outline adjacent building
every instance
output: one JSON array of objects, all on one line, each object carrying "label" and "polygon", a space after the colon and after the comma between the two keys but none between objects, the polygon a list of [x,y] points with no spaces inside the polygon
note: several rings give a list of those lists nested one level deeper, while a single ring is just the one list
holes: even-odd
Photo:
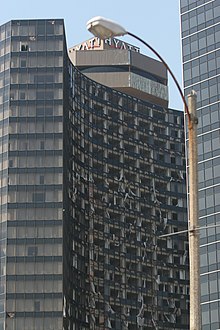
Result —
[{"label": "adjacent building", "polygon": [[[189,298],[188,259],[188,249],[187,234],[165,237],[161,235],[187,229],[183,113],[168,108],[167,74],[161,63],[140,54],[137,47],[115,40],[101,41],[93,39],[67,50],[63,20],[15,20],[0,26],[0,102],[1,146],[0,151],[1,195],[1,221],[0,330],[21,330],[146,329],[188,329]],[[98,44],[102,49],[92,49]]]},{"label": "adjacent building", "polygon": [[219,100],[220,86],[220,0],[212,1],[204,0],[180,0],[181,14],[183,66],[185,96],[193,89],[198,93],[197,113],[199,118],[198,133],[199,181],[199,223],[201,227],[208,226],[200,232],[201,288],[202,329],[207,330],[216,329],[220,329],[220,257],[219,250],[220,229],[219,225],[220,217],[220,140],[219,136],[220,130],[220,105]]}]

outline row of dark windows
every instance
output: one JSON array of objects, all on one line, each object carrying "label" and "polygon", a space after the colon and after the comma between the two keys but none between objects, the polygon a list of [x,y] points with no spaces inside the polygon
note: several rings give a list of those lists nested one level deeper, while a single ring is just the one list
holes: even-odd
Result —
[{"label": "row of dark windows", "polygon": [[166,81],[165,80],[160,78],[157,76],[150,73],[131,66],[125,66],[120,65],[116,66],[112,65],[106,66],[108,65],[102,66],[98,65],[100,66],[94,66],[88,67],[90,66],[82,67],[78,67],[80,71],[84,74],[89,73],[98,73],[117,72],[131,72],[146,78],[164,85],[166,85]]},{"label": "row of dark windows", "polygon": [[191,10],[195,8],[203,5],[207,3],[207,0],[180,0],[181,12],[182,13],[184,13],[186,11]]}]

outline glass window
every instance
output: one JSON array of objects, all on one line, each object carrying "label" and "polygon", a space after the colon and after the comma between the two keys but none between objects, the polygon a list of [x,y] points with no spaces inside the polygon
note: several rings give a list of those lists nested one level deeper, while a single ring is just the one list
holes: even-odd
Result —
[{"label": "glass window", "polygon": [[210,141],[205,141],[204,144],[204,153],[210,152],[211,150],[211,141],[209,140]]},{"label": "glass window", "polygon": [[[214,123],[218,121],[219,119],[219,115],[218,111],[215,111],[211,112],[211,122]],[[216,95],[217,93],[217,86],[216,88]],[[210,89],[210,93],[211,95],[211,91]]]},{"label": "glass window", "polygon": [[[216,322],[217,324],[219,321],[219,311],[218,313],[219,307],[217,302],[213,303],[210,304],[211,318],[211,322],[214,323]],[[218,325],[217,328],[219,328]],[[214,329],[213,327],[212,329]]]},{"label": "glass window", "polygon": [[[217,85],[214,85],[210,86],[210,97],[216,96],[217,94]],[[212,119],[212,124],[214,122]]]},{"label": "glass window", "polygon": [[209,95],[209,91],[208,87],[201,90],[201,100],[205,100],[208,99]]},{"label": "glass window", "polygon": [[210,245],[212,246],[208,246],[208,260],[210,265],[213,264],[215,264],[217,262],[216,247],[215,245]]},{"label": "glass window", "polygon": [[203,118],[203,126],[209,125],[211,122],[210,117],[210,113],[206,114],[204,114],[202,120]]},{"label": "glass window", "polygon": [[40,311],[40,301],[34,301],[34,311],[38,311],[36,312]]},{"label": "glass window", "polygon": [[53,35],[54,33],[54,28],[55,24],[54,26],[54,21],[49,21],[51,22],[47,22],[46,27],[46,34],[49,35]]},{"label": "glass window", "polygon": [[198,20],[198,25],[201,24],[203,24],[205,20],[205,12],[201,12],[203,13],[198,14],[197,18]]},{"label": "glass window", "polygon": [[192,77],[196,77],[199,76],[199,65],[193,65],[192,70]]},{"label": "glass window", "polygon": [[199,41],[199,49],[205,48],[206,46],[206,37],[202,37],[204,38],[200,38]]},{"label": "glass window", "polygon": [[45,200],[45,193],[33,193],[32,198],[33,202],[44,202]]},{"label": "glass window", "polygon": [[[203,296],[208,295],[209,291],[209,284],[207,279],[206,276],[204,276],[201,278],[201,295]],[[205,279],[203,278],[205,277]]]},{"label": "glass window", "polygon": [[220,139],[219,138],[215,138],[212,140],[212,144],[213,150],[219,149],[220,147]]},{"label": "glass window", "polygon": [[28,249],[28,256],[37,256],[38,252],[38,247],[36,246],[29,246]]},{"label": "glass window", "polygon": [[216,43],[220,42],[220,31],[216,31],[215,34],[215,41]]},{"label": "glass window", "polygon": [[205,180],[209,180],[213,178],[213,171],[212,167],[205,169]]},{"label": "glass window", "polygon": [[213,9],[208,9],[210,10],[206,10],[205,14],[205,18],[207,22],[208,21],[212,19],[213,19],[213,11],[214,13]]},{"label": "glass window", "polygon": [[191,52],[194,52],[198,50],[198,40],[194,40],[196,41],[192,41],[191,44]]},{"label": "glass window", "polygon": [[39,22],[41,21],[38,21],[37,28],[37,33],[36,31],[37,35],[45,35],[45,21]]},{"label": "glass window", "polygon": [[36,115],[39,116],[44,116],[45,110],[44,112],[44,107],[37,107],[36,110]]},{"label": "glass window", "polygon": [[208,67],[207,62],[203,62],[205,63],[201,63],[200,66],[200,73],[201,75],[207,73]]},{"label": "glass window", "polygon": [[212,279],[213,276],[210,276],[209,283],[210,290],[210,294],[215,293],[219,292],[218,291],[218,287],[217,278],[216,274],[211,274],[214,275],[215,278]]},{"label": "glass window", "polygon": [[194,16],[189,19],[190,25],[190,29],[196,26],[197,24],[197,18],[198,17]]},{"label": "glass window", "polygon": [[205,251],[205,253],[200,255],[200,266],[202,267],[207,266],[208,262],[207,254]]},{"label": "glass window", "polygon": [[207,307],[207,305],[203,305],[202,308],[202,324],[205,325],[210,324],[210,318],[209,303]]},{"label": "glass window", "polygon": [[44,184],[45,179],[44,181],[44,175],[40,175],[39,182],[40,184]]},{"label": "glass window", "polygon": [[20,92],[20,98],[21,100],[25,100],[26,98],[26,92],[24,91],[22,92]]},{"label": "glass window", "polygon": [[[211,71],[216,69],[216,63],[215,59],[209,59],[208,62],[208,70]],[[214,41],[213,42],[214,44]]]}]

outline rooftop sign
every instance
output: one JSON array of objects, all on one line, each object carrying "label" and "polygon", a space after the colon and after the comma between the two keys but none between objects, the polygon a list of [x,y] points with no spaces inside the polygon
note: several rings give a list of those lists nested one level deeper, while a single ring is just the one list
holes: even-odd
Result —
[{"label": "rooftop sign", "polygon": [[136,52],[140,52],[140,48],[127,43],[118,39],[114,38],[110,38],[103,40],[97,37],[94,37],[73,47],[69,50],[70,52],[74,50],[82,51],[87,50],[95,50],[114,49],[120,49],[131,50]]}]

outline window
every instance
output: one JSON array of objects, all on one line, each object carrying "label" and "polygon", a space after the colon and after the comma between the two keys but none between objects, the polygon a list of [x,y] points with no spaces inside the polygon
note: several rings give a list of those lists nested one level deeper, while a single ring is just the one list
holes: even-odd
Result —
[{"label": "window", "polygon": [[37,35],[45,35],[45,23],[44,22],[40,23],[42,22],[38,22],[37,29]]},{"label": "window", "polygon": [[45,94],[44,91],[37,91],[36,94],[36,98],[39,99],[44,99]]},{"label": "window", "polygon": [[178,204],[178,199],[174,198],[173,200],[172,198],[172,204],[173,206],[177,206]]},{"label": "window", "polygon": [[44,202],[45,200],[45,193],[33,193],[32,198],[33,202]]},{"label": "window", "polygon": [[36,94],[36,98],[39,99],[53,99],[54,97],[54,91],[37,91]]},{"label": "window", "polygon": [[53,108],[49,107],[45,109],[45,116],[52,116],[53,114]]},{"label": "window", "polygon": [[38,252],[38,247],[34,246],[30,246],[29,248],[28,246],[28,256],[37,256]]},{"label": "window", "polygon": [[37,108],[36,111],[36,115],[39,116],[44,116],[44,108],[43,107],[41,108]]},{"label": "window", "polygon": [[34,304],[34,311],[38,312],[39,310],[40,312],[40,301],[35,301]]},{"label": "window", "polygon": [[178,136],[178,131],[174,130],[171,130],[171,137],[177,138]]},{"label": "window", "polygon": [[20,50],[23,51],[28,51],[29,50],[28,45],[29,44],[21,44]]},{"label": "window", "polygon": [[43,150],[44,150],[45,145],[44,147],[44,141],[40,141],[40,149]]},{"label": "window", "polygon": [[54,97],[54,91],[46,91],[45,94],[45,98],[48,99],[53,99]]},{"label": "window", "polygon": [[175,150],[175,144],[171,143],[170,144],[170,148],[171,150]]},{"label": "window", "polygon": [[37,74],[39,75],[35,75],[34,78],[34,82],[39,84],[48,83],[53,83],[54,81],[54,76],[52,75],[47,75]]},{"label": "window", "polygon": [[21,59],[21,63],[20,66],[22,67],[26,67],[27,66],[27,62],[26,59]]},{"label": "window", "polygon": [[20,98],[21,100],[25,100],[26,98],[26,93],[24,92],[20,92]]},{"label": "window", "polygon": [[45,107],[40,107],[36,109],[36,115],[40,117],[41,116],[52,116],[53,114],[53,109],[52,107],[48,107],[44,108]]},{"label": "window", "polygon": [[162,162],[164,161],[164,155],[159,154],[158,156],[158,160]]},{"label": "window", "polygon": [[13,167],[13,160],[9,160],[9,167]]},{"label": "window", "polygon": [[40,177],[39,183],[40,181],[40,184],[44,184],[44,176],[42,174]]},{"label": "window", "polygon": [[50,21],[52,22],[47,22],[46,29],[46,34],[49,35],[53,35],[54,33],[54,21]]},{"label": "window", "polygon": [[176,160],[175,157],[171,157],[171,164],[176,164]]}]

